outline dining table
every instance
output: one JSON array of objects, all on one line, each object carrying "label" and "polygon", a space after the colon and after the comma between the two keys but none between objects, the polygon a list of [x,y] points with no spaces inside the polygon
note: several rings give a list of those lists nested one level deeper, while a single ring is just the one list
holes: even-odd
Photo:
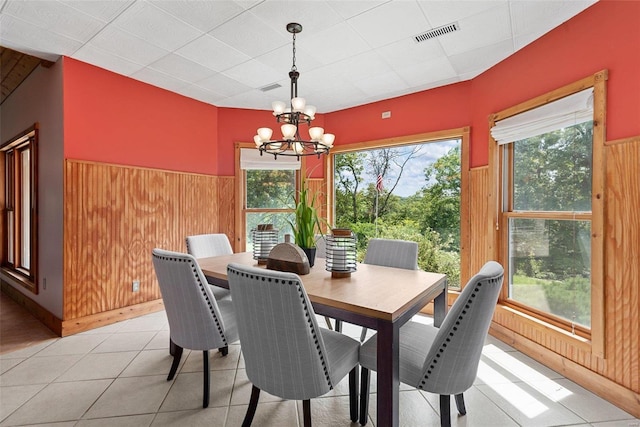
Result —
[{"label": "dining table", "polygon": [[[447,312],[447,275],[419,270],[409,270],[361,263],[357,263],[357,270],[347,277],[335,278],[325,268],[325,260],[317,257],[315,263],[308,274],[300,276],[304,287],[316,313],[361,326],[377,331],[377,427],[399,426],[399,332],[401,327],[430,302],[434,302],[434,326],[440,326]],[[230,262],[257,267],[266,267],[257,263],[250,251],[229,255],[197,259],[199,266],[210,284],[229,288],[227,266]]]}]

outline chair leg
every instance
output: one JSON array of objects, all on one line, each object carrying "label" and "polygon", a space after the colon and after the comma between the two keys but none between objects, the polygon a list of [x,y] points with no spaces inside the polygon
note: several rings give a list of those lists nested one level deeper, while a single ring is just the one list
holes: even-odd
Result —
[{"label": "chair leg", "polygon": [[464,397],[462,393],[455,395],[455,400],[458,412],[461,415],[466,415],[466,409],[464,401]]},{"label": "chair leg", "polygon": [[360,341],[361,343],[364,342],[365,339],[367,334],[367,328],[365,327],[363,327],[361,332]]},{"label": "chair leg", "polygon": [[169,342],[169,352],[171,356],[174,356],[176,349],[176,345],[172,340],[170,337]]},{"label": "chair leg", "polygon": [[223,357],[228,355],[228,346],[226,346],[218,349],[219,353],[220,352]]},{"label": "chair leg", "polygon": [[206,349],[203,353],[203,408],[207,408],[209,404],[210,388],[210,382],[209,359],[209,353]]},{"label": "chair leg", "polygon": [[342,332],[342,321],[336,319],[335,322],[335,326],[334,330],[337,332]]},{"label": "chair leg", "polygon": [[173,361],[167,380],[168,381],[172,380],[174,377],[180,362],[183,351],[183,348],[175,344],[173,344],[174,346]]},{"label": "chair leg", "polygon": [[333,330],[333,328],[331,324],[330,318],[326,316],[325,315],[325,320],[327,327],[329,330]]},{"label": "chair leg", "polygon": [[450,412],[450,395],[440,395],[440,409],[441,427],[451,427]]},{"label": "chair leg", "polygon": [[349,396],[350,412],[351,422],[358,422],[358,377],[359,371],[357,366],[350,371],[349,376]]},{"label": "chair leg", "polygon": [[303,423],[304,427],[312,427],[311,418],[311,412],[310,401],[310,399],[303,400]]},{"label": "chair leg", "polygon": [[360,389],[360,414],[359,421],[362,426],[366,425],[368,418],[369,389],[370,373],[369,369],[363,367],[361,368]]},{"label": "chair leg", "polygon": [[250,427],[252,423],[257,407],[259,399],[260,393],[260,389],[255,386],[252,386],[252,391],[249,406],[245,415],[242,425],[242,427]]}]

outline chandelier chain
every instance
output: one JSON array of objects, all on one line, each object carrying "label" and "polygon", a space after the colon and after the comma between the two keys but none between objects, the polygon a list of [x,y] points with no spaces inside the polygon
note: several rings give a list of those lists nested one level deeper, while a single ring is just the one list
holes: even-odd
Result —
[{"label": "chandelier chain", "polygon": [[293,33],[293,50],[292,48],[293,55],[292,62],[292,66],[291,70],[293,71],[297,71],[296,60],[296,43],[295,45],[296,39],[296,35],[297,34]]}]

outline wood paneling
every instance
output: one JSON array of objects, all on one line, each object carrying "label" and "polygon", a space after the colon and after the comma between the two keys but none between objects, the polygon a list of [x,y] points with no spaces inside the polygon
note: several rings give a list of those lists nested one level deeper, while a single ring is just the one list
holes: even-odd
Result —
[{"label": "wood paneling", "polygon": [[[218,177],[68,160],[65,165],[64,195],[65,199],[64,226],[64,272],[63,321],[94,315],[156,300],[161,297],[151,262],[151,250],[155,247],[179,251],[186,251],[184,239],[186,235],[220,231],[218,217],[220,210],[224,212],[226,222],[230,211],[220,208],[218,200]],[[140,292],[132,292],[133,280],[140,280]],[[220,186],[228,198],[228,183]]]},{"label": "wood paneling", "polygon": [[606,342],[608,361],[605,372],[606,376],[636,392],[640,392],[640,200],[640,137],[624,142],[620,142],[606,146],[606,184],[605,247],[606,259],[605,272]]},{"label": "wood paneling", "polygon": [[471,169],[469,174],[470,204],[469,212],[470,230],[469,265],[463,267],[467,272],[467,277],[473,276],[488,261],[494,259],[491,250],[489,226],[490,222],[486,220],[489,216],[489,180],[488,166]]}]

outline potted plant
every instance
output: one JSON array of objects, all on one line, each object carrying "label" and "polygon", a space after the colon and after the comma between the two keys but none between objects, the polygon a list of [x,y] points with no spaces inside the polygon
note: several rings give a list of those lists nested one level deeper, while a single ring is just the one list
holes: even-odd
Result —
[{"label": "potted plant", "polygon": [[298,199],[295,208],[295,222],[288,221],[292,228],[294,239],[294,243],[304,251],[308,258],[310,267],[314,265],[316,250],[316,234],[322,234],[321,222],[316,207],[317,194],[310,194],[305,178],[303,178],[301,184],[301,189],[298,194]]}]

